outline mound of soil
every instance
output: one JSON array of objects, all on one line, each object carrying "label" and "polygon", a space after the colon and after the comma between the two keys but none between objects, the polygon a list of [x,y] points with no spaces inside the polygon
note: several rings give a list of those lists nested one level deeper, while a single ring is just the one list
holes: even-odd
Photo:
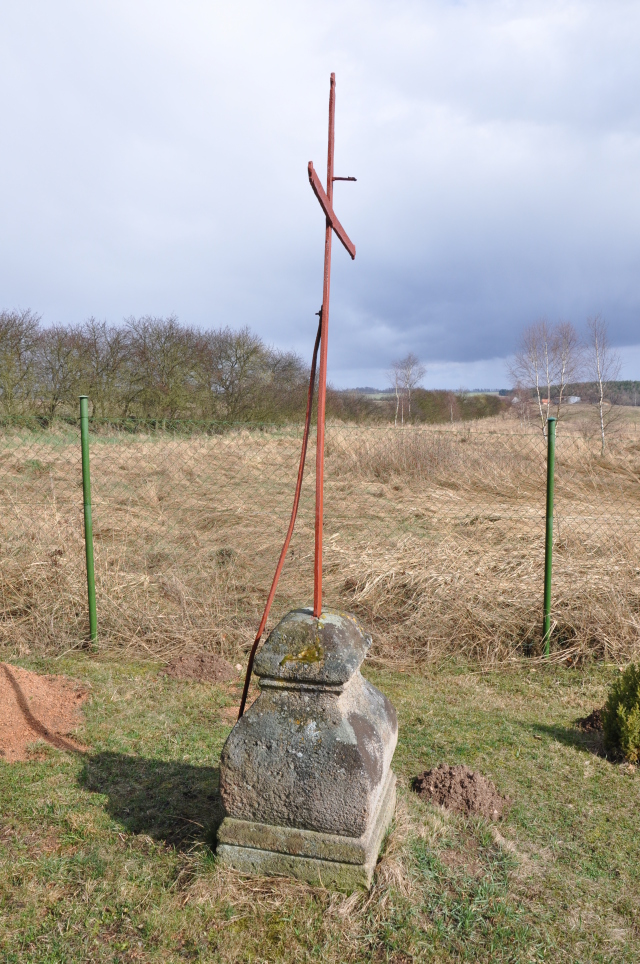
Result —
[{"label": "mound of soil", "polygon": [[578,719],[575,724],[577,727],[587,732],[599,732],[603,730],[603,720],[604,708],[596,708],[586,717]]},{"label": "mound of soil", "polygon": [[81,705],[88,693],[72,681],[60,676],[46,676],[4,663],[0,663],[0,760],[11,762],[33,758],[33,753],[28,750],[29,745],[40,739],[59,749],[81,752],[87,749],[70,736],[81,722]]},{"label": "mound of soil", "polygon": [[500,795],[493,783],[481,774],[475,773],[463,764],[452,766],[442,764],[413,778],[411,785],[413,790],[426,800],[455,811],[469,815],[480,815],[492,820],[498,820],[509,801]]},{"label": "mound of soil", "polygon": [[240,675],[239,671],[223,658],[212,654],[203,653],[191,654],[187,653],[172,659],[164,669],[164,673],[171,678],[178,680],[219,683],[237,680]]}]

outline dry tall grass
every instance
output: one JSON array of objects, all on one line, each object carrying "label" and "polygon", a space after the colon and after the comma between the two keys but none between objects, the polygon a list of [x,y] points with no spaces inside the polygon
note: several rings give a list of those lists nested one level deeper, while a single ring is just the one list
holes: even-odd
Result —
[{"label": "dry tall grass", "polygon": [[[327,448],[325,585],[327,604],[356,611],[374,633],[375,653],[380,660],[413,660],[460,654],[488,661],[508,659],[539,648],[544,544],[545,456],[542,434],[507,431],[504,421],[488,432],[453,429],[329,426]],[[103,435],[91,438],[92,474],[100,646],[165,657],[185,648],[206,648],[236,658],[249,644],[266,595],[289,514],[300,442],[299,430],[259,431],[243,429],[221,435],[184,437]],[[640,445],[633,436],[614,439],[605,461],[586,437],[560,433],[557,450],[557,508],[554,566],[554,647],[557,658],[597,657],[624,661],[640,651],[640,573],[637,550],[640,531]],[[0,439],[0,505],[2,509],[0,641],[5,651],[61,652],[84,644],[87,623],[79,446],[76,432],[6,435]],[[312,594],[314,456],[310,453],[299,519],[274,610],[274,620],[291,606],[307,603]]]}]

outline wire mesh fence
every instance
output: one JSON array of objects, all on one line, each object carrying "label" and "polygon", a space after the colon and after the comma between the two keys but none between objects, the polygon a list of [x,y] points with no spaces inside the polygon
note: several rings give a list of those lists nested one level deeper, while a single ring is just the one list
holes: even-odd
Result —
[{"label": "wire mesh fence", "polygon": [[[494,425],[415,426],[328,424],[326,442],[324,604],[357,612],[373,632],[378,658],[405,659],[453,652],[492,660],[539,650],[541,639],[545,520],[546,442],[541,432],[511,431],[507,420]],[[93,419],[90,425],[91,476],[100,646],[126,646],[162,657],[184,647],[209,648],[233,657],[250,644],[288,523],[303,427]],[[34,420],[6,420],[0,427],[1,638],[12,648],[62,650],[83,644],[88,634],[79,420],[46,426]],[[598,441],[559,428],[557,442],[551,649],[565,660],[585,654],[623,659],[636,651],[640,634],[640,573],[637,550],[640,531],[640,445],[634,435],[613,437],[602,459]],[[297,525],[273,610],[274,621],[292,606],[310,603],[313,583],[314,447],[311,439]]]}]

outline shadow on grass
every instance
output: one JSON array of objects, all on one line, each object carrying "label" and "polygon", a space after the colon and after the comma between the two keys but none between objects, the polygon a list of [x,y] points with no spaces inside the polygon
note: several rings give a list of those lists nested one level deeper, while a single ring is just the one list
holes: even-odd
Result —
[{"label": "shadow on grass", "polygon": [[107,796],[106,811],[130,833],[145,834],[180,850],[190,849],[195,843],[203,842],[214,848],[217,829],[224,816],[219,790],[219,771],[217,767],[197,766],[185,763],[152,759],[111,752],[103,752],[86,757],[79,781],[85,789]]},{"label": "shadow on grass", "polygon": [[566,727],[557,725],[534,724],[531,729],[551,737],[559,742],[607,760],[613,763],[620,762],[615,753],[605,748],[603,734],[598,731],[583,731],[575,726]]}]

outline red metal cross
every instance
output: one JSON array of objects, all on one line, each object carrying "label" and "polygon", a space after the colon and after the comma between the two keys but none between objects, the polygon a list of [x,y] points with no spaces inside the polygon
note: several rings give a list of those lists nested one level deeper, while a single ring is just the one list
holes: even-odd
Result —
[{"label": "red metal cross", "polygon": [[321,313],[321,336],[317,418],[316,487],[314,583],[314,616],[320,617],[322,605],[323,502],[324,458],[327,358],[332,235],[334,231],[352,258],[355,259],[356,249],[333,211],[333,185],[336,180],[356,181],[353,177],[345,178],[334,177],[335,78],[332,72],[330,82],[328,145],[326,193],[311,161],[308,165],[309,181],[326,217],[324,264],[323,297]]},{"label": "red metal cross", "polygon": [[310,424],[318,347],[320,342],[320,362],[317,418],[315,552],[314,575],[314,616],[321,616],[322,600],[322,542],[323,508],[324,441],[326,398],[327,349],[329,309],[331,250],[332,234],[334,230],[352,258],[355,259],[355,247],[340,224],[333,210],[333,183],[337,180],[356,181],[353,177],[343,178],[333,176],[335,92],[335,75],[331,74],[330,88],[327,187],[326,193],[310,161],[308,166],[309,180],[326,217],[323,300],[311,367],[303,441],[293,506],[289,525],[260,624],[249,655],[238,719],[242,717],[245,709],[255,654],[266,625],[295,525],[303,478]]}]

